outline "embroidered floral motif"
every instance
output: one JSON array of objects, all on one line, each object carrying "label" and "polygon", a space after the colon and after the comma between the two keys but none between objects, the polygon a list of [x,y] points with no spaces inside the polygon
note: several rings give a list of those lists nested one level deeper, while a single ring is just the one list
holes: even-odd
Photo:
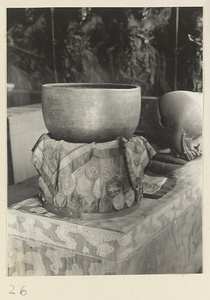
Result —
[{"label": "embroidered floral motif", "polygon": [[111,211],[110,210],[111,205],[112,207],[112,198],[111,198],[107,196],[103,197],[99,200],[99,212],[103,213]]},{"label": "embroidered floral motif", "polygon": [[110,180],[111,178],[111,173],[110,173],[108,168],[104,168],[104,170],[101,174],[100,177],[103,182],[106,182]]},{"label": "embroidered floral motif", "polygon": [[85,254],[89,254],[90,252],[90,250],[85,246],[83,249],[83,253]]},{"label": "embroidered floral motif", "polygon": [[31,248],[35,248],[39,247],[43,245],[43,243],[36,240],[37,241],[31,240],[27,240],[26,238],[26,244]]},{"label": "embroidered floral motif", "polygon": [[121,192],[113,198],[113,205],[115,209],[119,210],[123,208],[125,204],[125,197],[123,193]]},{"label": "embroidered floral motif", "polygon": [[78,265],[79,264],[74,264],[73,263],[72,268],[71,270],[67,270],[65,271],[65,275],[68,275],[66,276],[71,275],[83,275],[83,271],[82,270]]},{"label": "embroidered floral motif", "polygon": [[22,225],[25,230],[29,230],[34,228],[35,222],[33,218],[31,217],[30,219],[29,217],[24,220],[26,221],[22,223]]},{"label": "embroidered floral motif", "polygon": [[9,225],[10,223],[12,225],[13,223],[14,225],[17,220],[17,216],[9,214],[8,215],[7,221]]},{"label": "embroidered floral motif", "polygon": [[99,275],[103,274],[110,275],[114,275],[116,274],[114,270],[116,270],[116,263],[111,261],[102,261],[98,263],[92,263],[89,269],[88,268],[88,273],[91,275]]},{"label": "embroidered floral motif", "polygon": [[59,191],[53,199],[53,202],[55,206],[55,207],[59,208],[60,207],[64,207],[66,204],[66,199],[62,193],[60,192]]},{"label": "embroidered floral motif", "polygon": [[40,175],[39,180],[39,184],[41,191],[42,194],[44,194],[45,200],[48,202],[52,204],[53,203],[52,200],[53,197],[47,185],[42,177]]},{"label": "embroidered floral motif", "polygon": [[74,239],[72,238],[68,235],[68,231],[67,228],[63,228],[62,226],[58,226],[55,232],[57,234],[58,238],[64,242],[64,245],[70,249],[71,249],[75,250],[77,245]]},{"label": "embroidered floral motif", "polygon": [[35,198],[29,198],[27,199],[22,201],[18,203],[11,206],[11,208],[18,210],[19,209],[25,206],[35,206],[37,204],[38,200]]},{"label": "embroidered floral motif", "polygon": [[132,236],[130,232],[129,234],[123,235],[120,237],[118,235],[117,239],[119,244],[123,246],[127,246],[132,243]]},{"label": "embroidered floral motif", "polygon": [[134,204],[135,200],[135,193],[133,189],[131,187],[127,193],[125,193],[125,202],[128,208],[129,207],[130,207]]},{"label": "embroidered floral motif", "polygon": [[134,253],[135,249],[131,247],[129,248],[128,248],[121,253],[120,255],[120,259],[123,259],[127,257],[131,254]]},{"label": "embroidered floral motif", "polygon": [[83,166],[79,168],[75,171],[73,172],[75,173],[73,173],[76,179],[80,178],[84,172],[85,168],[85,166]]},{"label": "embroidered floral motif", "polygon": [[77,193],[83,197],[87,196],[91,193],[92,193],[94,182],[95,181],[92,181],[88,180],[86,176],[85,175],[84,173],[77,181],[76,190]]},{"label": "embroidered floral motif", "polygon": [[101,243],[103,244],[99,244],[97,247],[97,253],[100,257],[104,257],[104,258],[108,256],[108,255],[114,251],[114,247],[113,247],[106,243]]},{"label": "embroidered floral motif", "polygon": [[88,179],[92,181],[94,181],[99,177],[100,171],[100,165],[99,160],[98,158],[93,156],[87,163],[85,167],[85,174]]},{"label": "embroidered floral motif", "polygon": [[29,209],[30,212],[34,212],[38,214],[43,214],[47,212],[45,208],[41,207],[34,207]]},{"label": "embroidered floral motif", "polygon": [[56,249],[55,251],[53,250],[48,249],[45,253],[45,256],[49,258],[51,260],[52,264],[51,263],[50,268],[56,276],[57,275],[59,274],[59,269],[62,268],[63,264],[62,263],[61,258],[66,258],[73,257],[76,255],[65,249]]},{"label": "embroidered floral motif", "polygon": [[95,181],[95,182],[93,186],[93,193],[97,199],[101,199],[100,198],[102,194],[101,189],[101,182],[99,178]]},{"label": "embroidered floral motif", "polygon": [[94,231],[93,229],[83,228],[78,227],[78,231],[82,236],[86,238],[86,239],[92,246],[96,246],[102,243],[103,243],[103,235],[99,233]]},{"label": "embroidered floral motif", "polygon": [[70,209],[71,209],[76,212],[80,211],[82,206],[82,200],[83,198],[79,195],[78,194],[75,190],[70,197],[67,198],[67,202],[66,206]]},{"label": "embroidered floral motif", "polygon": [[49,221],[45,220],[40,220],[41,223],[45,229],[49,230],[51,227],[51,223]]},{"label": "embroidered floral motif", "polygon": [[[46,273],[46,269],[43,263],[41,255],[35,252],[28,252],[25,254],[24,254],[13,249],[9,252],[9,256],[8,261],[9,268],[11,268],[14,266],[16,266],[19,271],[18,274],[20,276],[25,276],[23,275],[30,276],[44,276]],[[25,271],[25,268],[21,268],[21,264],[22,266],[24,262],[25,263],[32,265],[33,269],[31,270]]]},{"label": "embroidered floral motif", "polygon": [[60,173],[59,184],[65,196],[68,196],[72,194],[75,189],[76,185],[76,179],[74,175],[75,174],[68,174],[68,172],[64,172],[65,170],[64,168]]},{"label": "embroidered floral motif", "polygon": [[13,249],[11,248],[17,249],[15,248],[19,249],[20,248],[22,244],[20,240],[15,238],[11,239],[8,240],[8,245],[9,249]]},{"label": "embroidered floral motif", "polygon": [[115,178],[113,178],[113,179],[106,183],[106,192],[109,197],[113,198],[119,194],[121,187],[121,182]]}]

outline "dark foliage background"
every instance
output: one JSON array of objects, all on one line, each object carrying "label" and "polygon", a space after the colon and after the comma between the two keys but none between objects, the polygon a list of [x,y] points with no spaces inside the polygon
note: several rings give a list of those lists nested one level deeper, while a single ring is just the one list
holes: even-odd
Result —
[{"label": "dark foliage background", "polygon": [[[202,91],[202,8],[196,7],[179,8],[178,13],[176,8],[151,8],[34,8],[9,8],[7,12],[8,44],[7,82],[15,84],[15,88],[21,90],[41,90],[42,84],[52,82],[96,82],[131,83],[141,85],[142,95],[156,96],[175,89],[182,89],[196,91]],[[179,21],[177,28],[177,16]]]}]

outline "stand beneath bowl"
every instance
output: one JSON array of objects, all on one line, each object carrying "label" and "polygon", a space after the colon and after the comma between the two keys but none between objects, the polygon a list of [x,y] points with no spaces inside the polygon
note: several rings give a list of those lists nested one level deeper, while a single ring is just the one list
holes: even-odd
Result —
[{"label": "stand beneath bowl", "polygon": [[155,152],[149,143],[142,137],[133,137],[128,140],[124,138],[119,138],[113,141],[104,143],[70,143],[63,141],[57,141],[53,139],[47,134],[43,134],[37,142],[33,149],[32,161],[39,174],[39,183],[43,204],[47,210],[69,218],[96,219],[120,216],[133,211],[135,206],[139,204],[142,198],[142,189],[144,170]]}]

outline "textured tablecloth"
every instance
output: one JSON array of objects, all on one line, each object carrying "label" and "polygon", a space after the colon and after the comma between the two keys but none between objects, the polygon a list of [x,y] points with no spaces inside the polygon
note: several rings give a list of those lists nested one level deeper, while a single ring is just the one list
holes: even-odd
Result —
[{"label": "textured tablecloth", "polygon": [[176,179],[176,186],[164,196],[158,199],[145,198],[141,201],[138,209],[126,216],[103,220],[70,220],[66,218],[61,218],[46,211],[43,207],[38,196],[23,201],[8,208],[8,276],[81,275],[130,274],[159,274],[182,273],[196,273],[202,265],[202,230],[201,201],[202,197],[201,180],[201,158],[187,164],[174,172]]}]

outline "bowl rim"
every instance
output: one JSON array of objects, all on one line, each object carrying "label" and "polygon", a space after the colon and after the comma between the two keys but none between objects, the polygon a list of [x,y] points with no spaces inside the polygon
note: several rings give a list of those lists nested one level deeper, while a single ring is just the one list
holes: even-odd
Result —
[{"label": "bowl rim", "polygon": [[135,90],[141,90],[141,87],[135,84],[130,84],[112,83],[48,83],[42,85],[42,89],[49,88],[56,88],[54,87],[61,88],[65,87],[68,89],[74,88],[74,86],[77,90],[80,85],[84,91],[84,89],[89,90],[112,90],[123,91],[121,92],[128,90],[128,91]]}]

